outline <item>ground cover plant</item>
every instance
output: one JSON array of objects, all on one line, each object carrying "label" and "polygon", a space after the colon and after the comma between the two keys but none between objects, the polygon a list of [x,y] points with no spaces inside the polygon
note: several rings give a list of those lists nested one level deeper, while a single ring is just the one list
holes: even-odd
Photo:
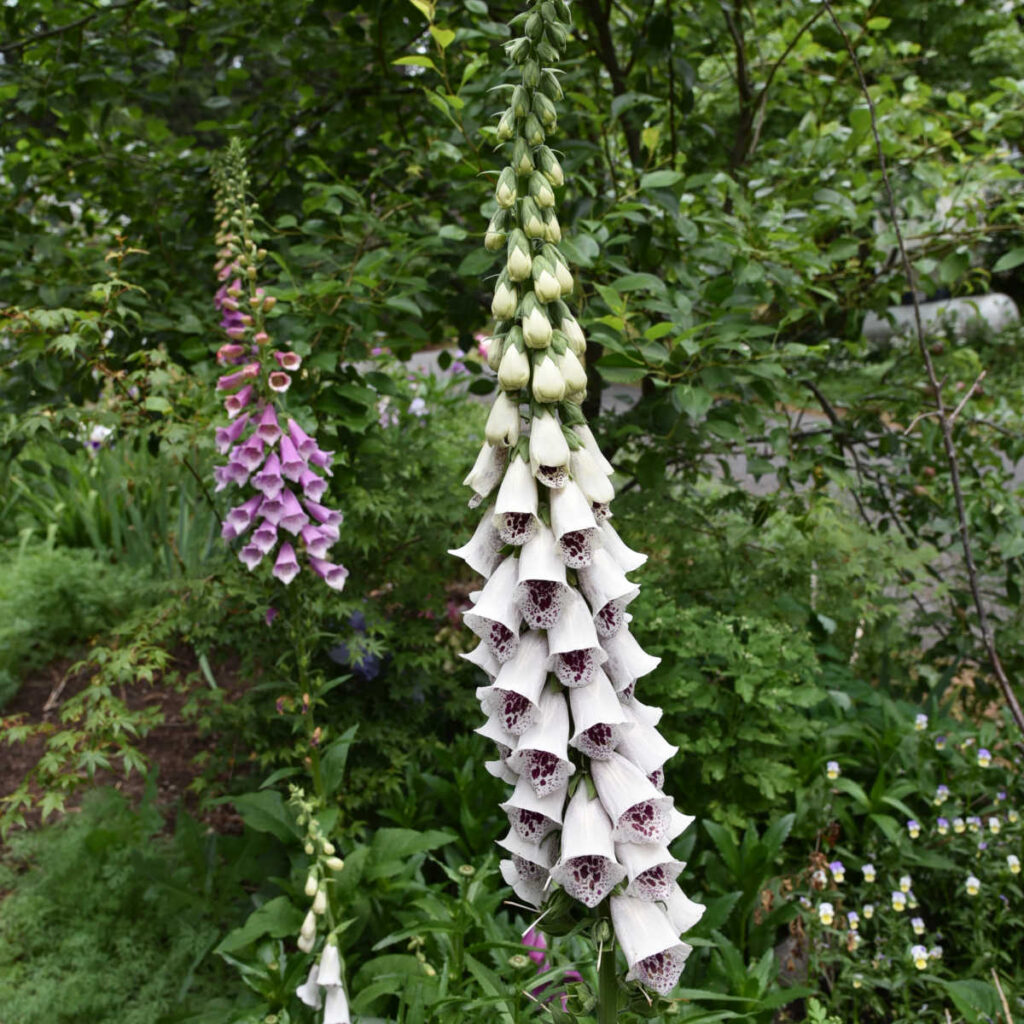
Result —
[{"label": "ground cover plant", "polygon": [[[1020,301],[1021,20],[1015,4],[819,2],[446,2],[191,4],[160,0],[70,10],[45,2],[4,7],[0,55],[3,308],[0,312],[0,709],[7,766],[0,775],[0,1019],[315,1021],[610,1020],[1007,1021],[1023,1016],[1020,735],[1021,382],[1015,322],[913,321],[923,302],[1003,291]],[[557,597],[606,613],[593,630],[636,638],[626,658],[607,635],[573,648],[532,697],[497,664],[507,642],[558,644]],[[579,818],[669,812],[663,791],[697,819],[650,866]],[[644,867],[664,881],[681,866],[686,948],[665,932],[660,901],[633,904]],[[645,745],[600,764],[605,730],[616,745],[638,676],[637,698],[664,711]],[[605,653],[611,694],[596,718],[567,675]],[[512,732],[481,715],[477,689],[488,711],[521,696],[540,724]],[[508,790],[525,765],[573,770],[568,788]],[[594,550],[628,561],[617,591],[595,581]],[[651,756],[634,788],[608,783],[608,766]],[[585,495],[566,525],[562,464]],[[910,330],[884,327],[901,303]],[[464,478],[484,501],[467,514]],[[516,833],[543,818],[547,836]]]}]

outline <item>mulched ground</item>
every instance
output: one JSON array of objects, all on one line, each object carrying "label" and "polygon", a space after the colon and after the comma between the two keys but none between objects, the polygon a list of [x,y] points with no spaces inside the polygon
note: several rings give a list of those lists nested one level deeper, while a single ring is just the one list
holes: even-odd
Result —
[{"label": "mulched ground", "polygon": [[[163,722],[136,744],[148,763],[158,768],[157,787],[159,805],[166,813],[182,806],[219,832],[241,832],[241,820],[229,804],[203,805],[188,787],[204,770],[196,765],[196,759],[225,764],[218,777],[226,785],[230,780],[232,761],[222,755],[220,735],[204,733],[182,713],[189,695],[159,681],[153,685],[138,685],[125,690],[126,701],[134,710],[157,705],[163,712]],[[59,722],[61,704],[82,690],[89,679],[87,673],[69,674],[71,659],[60,659],[28,677],[14,698],[4,708],[0,720],[23,715],[27,723]],[[14,791],[45,750],[45,738],[35,737],[14,746],[0,744],[0,797]],[[137,771],[126,777],[110,772],[98,773],[94,782],[83,785],[70,802],[69,813],[74,811],[91,784],[112,786],[138,802],[145,788],[145,780]],[[231,695],[238,695],[245,686],[234,663],[216,667],[217,683]],[[194,654],[189,648],[176,652],[175,665],[184,675],[198,669]],[[28,824],[38,824],[38,815],[32,815]]]}]

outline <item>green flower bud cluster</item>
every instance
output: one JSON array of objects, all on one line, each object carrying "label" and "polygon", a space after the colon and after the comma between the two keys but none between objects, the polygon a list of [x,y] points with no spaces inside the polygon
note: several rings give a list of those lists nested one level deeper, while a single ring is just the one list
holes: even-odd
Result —
[{"label": "green flower bud cluster", "polygon": [[547,141],[558,125],[557,102],[563,95],[555,67],[569,37],[570,14],[563,0],[543,0],[511,22],[522,34],[505,45],[511,62],[521,78],[507,87],[508,105],[499,117],[496,134],[509,161],[499,174],[494,192],[497,208],[485,232],[484,245],[490,252],[505,252],[505,263],[496,280],[490,309],[497,322],[488,361],[497,374],[502,393],[492,413],[488,437],[493,443],[514,444],[518,438],[520,402],[552,406],[562,402],[581,403],[586,393],[585,338],[567,303],[576,286],[569,264],[559,247],[562,235],[556,212],[556,190],[565,184],[563,168]]},{"label": "green flower bud cluster", "polygon": [[303,893],[312,901],[301,927],[297,944],[300,950],[310,953],[315,945],[319,922],[326,917],[329,932],[333,928],[329,894],[335,875],[344,869],[344,862],[337,854],[335,846],[323,831],[316,815],[319,808],[317,801],[308,799],[302,788],[292,785],[290,789],[289,803],[297,809],[296,820],[300,827],[305,827],[304,852],[312,859],[308,869]]}]

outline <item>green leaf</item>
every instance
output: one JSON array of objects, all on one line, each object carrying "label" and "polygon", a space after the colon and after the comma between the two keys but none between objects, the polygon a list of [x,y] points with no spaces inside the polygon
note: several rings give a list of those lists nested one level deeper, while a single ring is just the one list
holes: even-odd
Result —
[{"label": "green leaf", "polygon": [[1011,270],[1024,263],[1024,247],[1018,247],[1003,255],[999,259],[992,268],[992,273],[999,273]]},{"label": "green leaf", "polygon": [[997,993],[993,986],[979,980],[964,979],[953,981],[938,981],[939,985],[945,989],[961,1014],[963,1015],[969,1024],[979,1024],[984,1019],[994,1020],[1000,1012],[1000,1004]]},{"label": "green leaf", "polygon": [[265,790],[260,792],[244,794],[235,798],[233,803],[246,825],[256,831],[270,833],[286,843],[298,836],[297,826],[280,793],[270,790]]},{"label": "green leaf", "polygon": [[841,776],[832,783],[835,787],[851,796],[864,810],[868,810],[871,806],[871,802],[862,786],[850,779]]},{"label": "green leaf", "polygon": [[858,133],[865,133],[871,128],[871,114],[868,106],[856,106],[850,112],[850,123],[852,128]]},{"label": "green leaf", "polygon": [[287,897],[282,895],[267,902],[252,913],[243,926],[230,932],[214,950],[218,953],[231,953],[236,952],[265,935],[275,938],[281,938],[298,933],[305,913],[293,905]]},{"label": "green leaf", "polygon": [[680,383],[673,388],[671,400],[673,405],[679,412],[687,415],[691,420],[696,421],[703,417],[712,404],[713,397],[705,388]]},{"label": "green leaf", "polygon": [[876,16],[869,19],[866,23],[866,27],[872,31],[883,31],[889,27],[891,23],[891,19],[883,16]]},{"label": "green leaf", "polygon": [[432,69],[430,70],[439,71],[431,58],[425,55],[409,55],[394,60],[391,64],[402,66],[413,66]]},{"label": "green leaf", "polygon": [[429,31],[443,52],[455,38],[456,33],[449,29],[441,28],[432,24]]},{"label": "green leaf", "polygon": [[642,176],[640,184],[641,189],[649,189],[669,187],[679,182],[684,176],[681,172],[670,170],[660,170],[647,173]]},{"label": "green leaf", "polygon": [[328,795],[337,793],[341,784],[349,750],[354,739],[358,726],[352,726],[336,739],[327,745],[321,755],[320,767],[323,784]]}]

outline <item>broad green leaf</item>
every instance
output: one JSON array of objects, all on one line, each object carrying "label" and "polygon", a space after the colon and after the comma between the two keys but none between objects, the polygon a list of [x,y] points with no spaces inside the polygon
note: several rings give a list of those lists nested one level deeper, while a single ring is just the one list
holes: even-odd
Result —
[{"label": "broad green leaf", "polygon": [[429,56],[423,55],[409,55],[397,59],[391,62],[395,65],[406,66],[413,66],[427,68],[436,71],[438,70],[434,62]]}]

